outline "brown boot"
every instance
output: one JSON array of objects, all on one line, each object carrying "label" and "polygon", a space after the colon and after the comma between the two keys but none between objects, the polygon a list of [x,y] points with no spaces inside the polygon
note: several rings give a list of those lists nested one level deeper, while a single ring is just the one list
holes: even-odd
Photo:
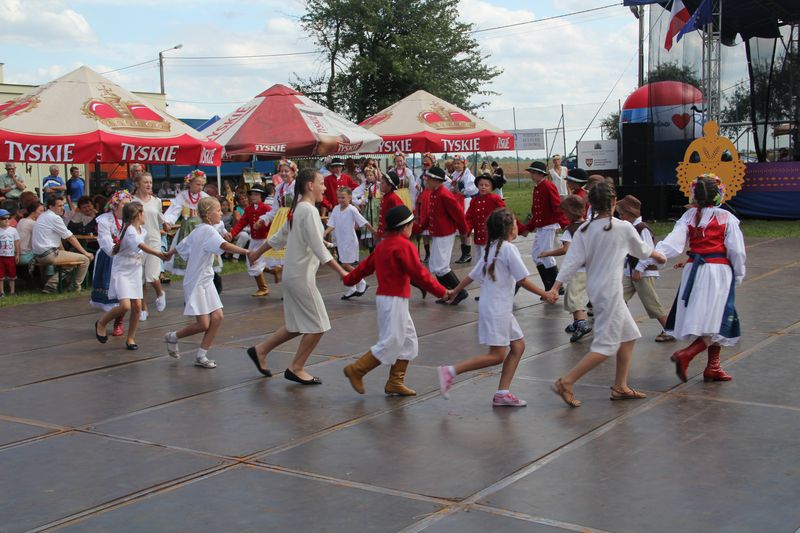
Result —
[{"label": "brown boot", "polygon": [[390,374],[385,386],[385,393],[388,395],[394,394],[402,396],[415,396],[416,392],[405,385],[404,380],[405,375],[409,362],[408,360],[397,360],[391,367]]},{"label": "brown boot", "polygon": [[254,277],[258,287],[258,291],[251,295],[255,297],[261,297],[269,295],[269,288],[265,278],[263,272],[258,275],[258,276]]},{"label": "brown boot", "polygon": [[276,284],[281,282],[282,278],[282,273],[283,267],[279,265],[278,265],[273,268],[268,270],[273,276],[274,277],[274,281]]},{"label": "brown boot", "polygon": [[355,362],[344,367],[343,371],[346,377],[348,378],[353,389],[360,394],[365,394],[365,389],[363,383],[363,377],[369,372],[379,366],[381,362],[373,356],[372,352],[368,351]]}]

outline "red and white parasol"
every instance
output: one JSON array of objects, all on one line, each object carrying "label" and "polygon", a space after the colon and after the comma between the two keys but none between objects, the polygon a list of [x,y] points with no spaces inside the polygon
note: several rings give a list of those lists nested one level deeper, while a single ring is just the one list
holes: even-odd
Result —
[{"label": "red and white parasol", "polygon": [[379,137],[309,99],[300,93],[281,84],[276,84],[201,132],[224,147],[224,157],[244,156],[291,157],[337,155],[360,153],[373,153],[377,151],[381,141]]},{"label": "red and white parasol", "polygon": [[72,163],[117,162],[192,165],[221,165],[221,147],[179,120],[145,103],[128,91],[84,66],[13,100],[0,104],[0,160],[35,163]]},{"label": "red and white parasol", "polygon": [[380,148],[381,153],[410,152],[470,152],[510,150],[514,148],[513,136],[485,121],[427,92],[419,90],[363,121],[360,125],[383,138]]}]

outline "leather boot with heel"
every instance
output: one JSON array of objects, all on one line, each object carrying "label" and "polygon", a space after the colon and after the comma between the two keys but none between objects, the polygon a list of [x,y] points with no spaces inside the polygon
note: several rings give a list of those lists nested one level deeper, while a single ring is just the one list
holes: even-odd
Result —
[{"label": "leather boot with heel", "polygon": [[686,373],[690,363],[694,357],[706,349],[706,345],[702,337],[698,337],[694,342],[685,348],[674,352],[670,359],[676,366],[676,373],[680,380],[685,383],[688,379]]},{"label": "leather boot with heel", "polygon": [[261,297],[269,295],[269,288],[267,283],[263,272],[254,277],[258,288],[258,290],[251,295],[255,297]]},{"label": "leather boot with heel", "polygon": [[343,371],[345,375],[349,380],[351,385],[355,391],[361,394],[365,394],[365,388],[363,382],[363,378],[367,373],[381,365],[381,363],[369,350],[355,362],[344,367]]},{"label": "leather boot with heel", "polygon": [[403,396],[415,396],[416,392],[405,385],[404,379],[409,362],[408,360],[397,360],[391,367],[390,374],[385,386],[385,392],[388,396],[393,394]]},{"label": "leather boot with heel", "polygon": [[704,382],[723,381],[731,381],[732,377],[721,368],[720,361],[720,355],[721,347],[718,345],[712,345],[708,347],[708,360],[707,365],[703,373]]}]

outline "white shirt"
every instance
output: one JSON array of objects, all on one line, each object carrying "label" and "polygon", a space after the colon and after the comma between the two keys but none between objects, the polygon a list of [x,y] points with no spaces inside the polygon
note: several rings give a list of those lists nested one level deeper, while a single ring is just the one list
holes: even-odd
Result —
[{"label": "white shirt", "polygon": [[37,255],[42,254],[54,248],[60,248],[62,239],[67,239],[74,235],[66,226],[62,217],[49,209],[39,216],[34,225],[31,243],[33,253]]},{"label": "white shirt", "polygon": [[[568,229],[565,229],[561,237],[561,242],[564,243],[571,243],[573,239],[573,235],[571,233]],[[579,272],[585,273],[586,271],[585,267],[581,267],[576,271]]]},{"label": "white shirt", "polygon": [[556,170],[552,168],[549,170],[549,174],[558,191],[560,196],[565,196],[569,194],[567,189],[566,180],[568,173],[567,168],[562,166],[561,168],[561,172],[556,172]]},{"label": "white shirt", "polygon": [[[653,258],[638,261],[638,262],[634,270],[643,273],[643,277],[659,277],[659,273],[658,270],[647,270],[647,267],[651,265],[657,265],[657,262]],[[652,232],[645,227],[640,234],[641,239],[648,245],[652,247],[655,247]],[[643,222],[642,217],[638,217],[633,223],[634,227]],[[631,273],[629,268],[625,267],[624,270],[624,274],[626,277],[630,277]]]},{"label": "white shirt", "polygon": [[[451,192],[462,194],[467,197],[471,197],[476,195],[480,192],[475,184],[475,178],[467,167],[463,172],[453,172],[449,186]],[[463,183],[463,191],[459,189],[459,183]]]},{"label": "white shirt", "polygon": [[114,212],[107,212],[100,215],[96,218],[97,226],[97,240],[99,248],[107,255],[111,258],[115,239],[118,238],[122,223],[120,219],[115,219]]},{"label": "white shirt", "polygon": [[10,226],[6,228],[0,228],[0,256],[7,257],[15,257],[16,254],[15,249],[15,242],[20,240],[20,236],[15,228]]},{"label": "white shirt", "polygon": [[372,199],[376,199],[380,198],[380,192],[378,183],[374,180],[371,184],[365,181],[353,191],[353,204],[363,208],[370,196],[369,193],[371,189],[371,195]]},{"label": "white shirt", "polygon": [[362,227],[368,222],[352,204],[347,206],[344,210],[338,205],[330,211],[327,226],[333,229],[334,239],[338,247],[342,248],[349,246],[358,248],[358,241],[355,229],[357,227]]},{"label": "white shirt", "polygon": [[[516,246],[504,240],[496,257],[497,241],[490,246],[488,257],[488,261],[484,262],[483,254],[468,276],[481,283],[481,291],[479,307],[479,313],[494,316],[505,316],[512,313],[514,292],[517,283],[530,275]],[[494,262],[494,281],[488,271],[483,273],[485,263],[490,266]]]},{"label": "white shirt", "polygon": [[141,229],[141,233],[137,232],[135,227],[128,227],[124,236],[121,241],[119,249],[116,256],[124,256],[130,258],[141,258],[144,253],[139,247],[139,245],[145,243],[145,239],[147,235],[147,231],[143,226]]},{"label": "white shirt", "polygon": [[31,252],[31,246],[32,232],[35,224],[35,220],[29,217],[27,217],[20,220],[19,221],[16,228],[20,238],[20,242],[21,252]]}]

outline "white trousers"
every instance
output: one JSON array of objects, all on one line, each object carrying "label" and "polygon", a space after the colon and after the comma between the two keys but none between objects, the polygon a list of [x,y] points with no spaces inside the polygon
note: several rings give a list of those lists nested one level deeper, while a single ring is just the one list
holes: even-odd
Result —
[{"label": "white trousers", "polygon": [[[248,273],[251,276],[256,277],[260,275],[267,266],[267,260],[263,254],[255,263],[251,263],[248,257],[247,259]],[[250,239],[248,245],[248,250],[257,250],[267,239]]]},{"label": "white trousers", "polygon": [[541,253],[556,248],[555,243],[556,231],[555,227],[536,228],[536,230],[531,252],[532,258],[537,265],[541,265],[547,268],[555,267],[557,263],[554,257],[539,257]]},{"label": "white trousers", "polygon": [[371,347],[372,354],[383,364],[393,365],[397,360],[412,360],[418,356],[418,342],[415,327],[409,312],[409,300],[401,297],[377,295],[376,302],[379,337],[378,342]]},{"label": "white trousers", "polygon": [[456,233],[450,235],[441,237],[435,236],[431,238],[431,251],[428,264],[429,271],[437,276],[442,276],[451,271],[450,262]]}]

